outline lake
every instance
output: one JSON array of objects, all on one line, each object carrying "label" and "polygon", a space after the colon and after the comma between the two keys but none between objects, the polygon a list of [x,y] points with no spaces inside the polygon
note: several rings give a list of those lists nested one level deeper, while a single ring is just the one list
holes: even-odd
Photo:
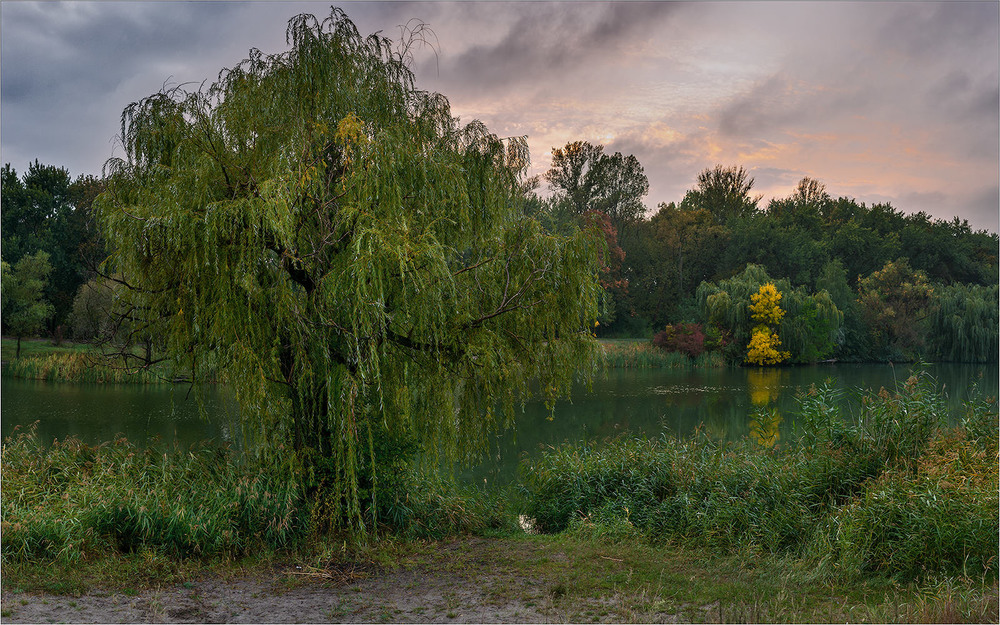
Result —
[{"label": "lake", "polygon": [[[581,384],[575,388],[570,401],[558,401],[553,415],[541,402],[529,402],[518,416],[516,431],[498,434],[482,465],[462,472],[464,480],[478,483],[511,481],[520,458],[561,442],[608,438],[627,433],[651,436],[690,434],[699,425],[713,437],[733,439],[749,435],[753,410],[758,406],[775,406],[780,417],[773,434],[783,441],[792,435],[797,407],[796,394],[830,379],[843,393],[844,410],[850,415],[859,405],[856,389],[892,389],[909,377],[909,365],[827,364],[784,368],[737,368],[691,371],[661,370],[611,370],[598,375],[589,391]],[[157,436],[162,444],[189,445],[209,438],[242,447],[236,406],[224,389],[208,389],[205,403],[206,419],[201,416],[195,399],[185,386],[175,388],[146,385],[106,385],[41,382],[3,376],[0,382],[0,429],[5,438],[17,427],[39,421],[38,434],[44,442],[73,435],[90,444],[111,440],[120,433],[138,444]],[[938,364],[928,368],[947,395],[951,421],[958,422],[973,384],[987,397],[998,396],[999,365]]]}]

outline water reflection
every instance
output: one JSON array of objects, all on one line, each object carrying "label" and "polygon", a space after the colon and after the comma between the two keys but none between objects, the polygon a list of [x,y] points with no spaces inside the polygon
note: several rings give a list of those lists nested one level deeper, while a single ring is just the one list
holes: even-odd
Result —
[{"label": "water reflection", "polygon": [[235,401],[221,388],[207,387],[202,394],[203,412],[199,410],[197,399],[187,386],[84,384],[62,383],[19,379],[3,376],[0,427],[3,438],[11,435],[17,426],[25,427],[37,421],[37,435],[42,442],[74,436],[88,444],[99,444],[121,435],[138,444],[187,447],[198,442],[210,440],[240,449],[242,445]]},{"label": "water reflection", "polygon": [[[469,479],[507,481],[513,476],[520,458],[537,455],[542,449],[568,441],[610,438],[624,433],[650,436],[686,436],[698,428],[709,437],[732,440],[748,436],[769,447],[792,438],[798,407],[797,395],[828,381],[841,391],[841,410],[847,419],[858,415],[861,395],[902,384],[910,374],[910,368],[881,365],[830,364],[783,368],[741,368],[692,372],[664,371],[612,371],[594,381],[591,393],[581,386],[574,390],[572,401],[557,402],[554,420],[548,421],[549,412],[540,405],[528,404],[517,422],[517,432],[498,436],[488,456],[494,459],[462,474]],[[962,404],[969,399],[974,386],[983,396],[997,397],[998,365],[941,364],[928,367],[947,397],[950,421],[957,423],[964,414]]]},{"label": "water reflection", "polygon": [[777,408],[772,406],[780,397],[783,386],[783,378],[789,378],[788,370],[782,369],[758,367],[753,369],[747,369],[747,386],[750,402],[753,407],[750,413],[748,426],[750,437],[760,445],[769,448],[774,447],[780,437],[780,425],[783,419]]}]

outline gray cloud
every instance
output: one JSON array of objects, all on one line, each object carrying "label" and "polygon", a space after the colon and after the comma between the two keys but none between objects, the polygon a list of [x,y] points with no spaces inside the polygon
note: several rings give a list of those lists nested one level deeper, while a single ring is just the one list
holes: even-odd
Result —
[{"label": "gray cloud", "polygon": [[[363,34],[379,31],[394,39],[410,17],[426,21],[439,38],[438,54],[419,50],[415,67],[420,86],[443,92],[464,119],[480,118],[496,133],[527,134],[540,170],[549,147],[578,139],[604,143],[608,150],[637,155],[651,181],[647,204],[680,200],[701,169],[720,163],[744,165],[757,178],[758,187],[782,196],[805,174],[824,181],[830,190],[871,202],[882,196],[907,211],[974,215],[980,227],[996,227],[1000,123],[997,3],[683,3],[356,2],[343,6]],[[0,80],[2,159],[22,171],[33,158],[68,167],[72,173],[96,173],[109,155],[122,107],[159,89],[165,80],[201,82],[245,57],[250,46],[272,53],[285,49],[285,23],[296,12],[329,13],[327,2],[135,2],[1,3]]]},{"label": "gray cloud", "polygon": [[986,229],[997,233],[1000,217],[1000,186],[987,184],[973,189],[958,189],[950,191],[912,192],[903,193],[895,197],[880,198],[896,207],[905,209],[905,212],[910,213],[922,211],[932,216],[932,218],[949,220],[956,215],[968,221],[971,227],[976,230]]},{"label": "gray cloud", "polygon": [[[231,3],[186,3],[186,8],[169,3],[3,3],[0,90],[3,108],[3,159],[21,170],[33,158],[69,167],[72,173],[99,173],[100,165],[111,153],[109,141],[117,130],[117,120],[125,104],[157,90],[175,71],[199,67],[199,63],[214,56],[219,27],[238,15],[242,5]],[[173,76],[173,81],[198,80],[214,77],[207,67],[190,76]]]},{"label": "gray cloud", "polygon": [[73,92],[88,90],[99,93],[116,87],[123,77],[142,71],[164,59],[195,61],[213,47],[212,40],[217,28],[239,9],[238,4],[206,2],[184,11],[177,10],[168,3],[152,3],[148,6],[85,3],[81,5],[46,4],[4,5],[4,35],[2,44],[4,61],[2,84],[5,102],[16,104],[54,91]]},{"label": "gray cloud", "polygon": [[959,215],[967,219],[972,227],[976,229],[987,229],[993,232],[1000,232],[1000,185],[986,185],[978,190],[974,190],[958,205],[953,207],[946,215]]},{"label": "gray cloud", "polygon": [[[953,126],[939,149],[964,150],[969,153],[990,153],[982,141],[985,135],[994,146],[1000,107],[997,73],[997,35],[998,5],[994,3],[901,3],[873,7],[847,4],[845,10],[852,19],[830,30],[815,32],[811,41],[797,42],[779,69],[718,107],[716,115],[719,131],[730,137],[756,136],[790,127],[841,129],[843,122],[860,116],[895,123],[913,123],[926,129]],[[828,58],[831,47],[836,47],[835,63]]]},{"label": "gray cloud", "polygon": [[[490,23],[486,30],[500,33],[499,40],[486,43],[472,43],[458,54],[444,56],[441,60],[441,72],[446,84],[459,90],[473,88],[478,91],[499,92],[524,83],[537,83],[541,77],[562,82],[567,74],[577,75],[596,60],[613,60],[621,55],[621,46],[648,35],[652,29],[661,24],[664,17],[677,10],[680,5],[661,2],[630,2],[623,3],[502,3],[483,10],[476,2],[457,6],[457,10],[472,24],[480,25],[487,19]],[[503,7],[503,13],[498,16],[496,9]]]}]

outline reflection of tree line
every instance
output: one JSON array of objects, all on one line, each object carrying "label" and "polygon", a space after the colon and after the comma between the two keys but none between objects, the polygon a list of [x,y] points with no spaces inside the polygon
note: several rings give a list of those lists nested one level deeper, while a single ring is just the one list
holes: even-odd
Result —
[{"label": "reflection of tree line", "polygon": [[188,402],[166,390],[154,392],[144,388],[140,391],[130,386],[57,384],[4,377],[4,437],[10,435],[15,426],[27,427],[36,420],[39,439],[45,441],[75,437],[87,444],[100,444],[122,434],[137,445],[167,446],[176,442],[185,447],[210,439],[240,448],[242,440],[235,418],[226,407],[226,400],[212,393],[206,400],[207,419],[200,418],[193,400]]}]

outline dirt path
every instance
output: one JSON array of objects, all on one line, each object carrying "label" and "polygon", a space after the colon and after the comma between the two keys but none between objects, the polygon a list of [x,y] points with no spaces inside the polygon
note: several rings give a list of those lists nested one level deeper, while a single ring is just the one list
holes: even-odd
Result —
[{"label": "dirt path", "polygon": [[202,581],[182,586],[141,592],[132,596],[94,592],[77,597],[23,594],[3,597],[3,608],[11,613],[3,622],[62,623],[174,623],[195,622],[220,623],[409,622],[542,622],[556,618],[544,601],[529,606],[519,598],[511,602],[498,601],[490,592],[488,579],[478,587],[448,576],[422,576],[408,571],[375,576],[345,585],[322,580],[310,581],[288,588],[279,580],[247,579]]},{"label": "dirt path", "polygon": [[[225,622],[232,623],[405,622],[618,622],[622,621],[677,622],[679,614],[657,612],[640,614],[634,612],[634,597],[619,597],[613,593],[583,596],[567,591],[564,574],[554,576],[545,572],[548,562],[563,571],[573,566],[563,553],[525,543],[472,538],[437,544],[431,549],[388,566],[369,564],[343,564],[323,569],[292,567],[255,577],[209,578],[130,593],[93,591],[77,596],[17,592],[5,586],[1,599],[4,623],[120,623]],[[533,578],[519,565],[530,559],[544,564]]]}]

